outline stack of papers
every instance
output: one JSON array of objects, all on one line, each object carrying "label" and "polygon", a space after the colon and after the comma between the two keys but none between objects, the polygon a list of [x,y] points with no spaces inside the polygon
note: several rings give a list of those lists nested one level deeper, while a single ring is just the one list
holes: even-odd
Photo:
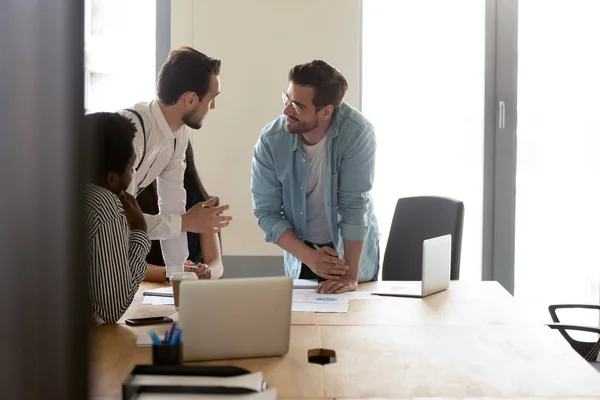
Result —
[{"label": "stack of papers", "polygon": [[143,292],[144,296],[152,296],[169,297],[173,297],[173,291],[172,287],[168,286],[170,287],[165,287],[154,289],[150,289]]},{"label": "stack of papers", "polygon": [[129,385],[138,386],[198,386],[221,387],[234,387],[251,389],[258,392],[263,390],[263,377],[261,372],[257,372],[242,375],[225,377],[202,376],[170,375],[136,375],[129,383]]},{"label": "stack of papers", "polygon": [[174,305],[174,299],[173,290],[171,286],[153,289],[143,291],[144,297],[142,304],[153,305]]},{"label": "stack of papers", "polygon": [[135,400],[160,400],[183,399],[222,400],[276,400],[276,389],[269,389],[264,391],[244,394],[206,394],[202,393],[188,394],[175,394],[171,393],[167,394],[153,393],[143,393],[137,396]]},{"label": "stack of papers", "polygon": [[149,371],[143,372],[137,367],[125,381],[123,387],[123,398],[127,400],[133,399],[140,400],[164,400],[176,398],[196,399],[235,400],[277,400],[276,389],[268,389],[261,372],[250,372],[228,376],[212,376],[206,373],[190,371],[189,368],[182,367],[173,371],[172,368],[163,369],[163,374]]}]

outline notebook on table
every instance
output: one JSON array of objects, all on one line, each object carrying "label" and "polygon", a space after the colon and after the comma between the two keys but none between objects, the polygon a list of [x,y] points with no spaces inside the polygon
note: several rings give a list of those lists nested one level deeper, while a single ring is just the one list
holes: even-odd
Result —
[{"label": "notebook on table", "polygon": [[173,365],[137,365],[123,383],[122,388],[122,399],[127,400],[154,400],[178,398],[227,399],[276,400],[276,389],[268,389],[261,372],[251,372],[245,369],[232,366],[195,366]]}]

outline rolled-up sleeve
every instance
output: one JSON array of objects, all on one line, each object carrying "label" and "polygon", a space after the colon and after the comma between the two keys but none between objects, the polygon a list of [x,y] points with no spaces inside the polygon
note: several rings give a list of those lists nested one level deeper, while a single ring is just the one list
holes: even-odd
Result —
[{"label": "rolled-up sleeve", "polygon": [[340,227],[342,238],[346,240],[364,240],[368,232],[368,213],[370,205],[370,192],[373,186],[375,166],[376,140],[373,128],[369,126],[365,129],[355,138],[348,138],[339,170],[338,195],[338,212],[341,217]]},{"label": "rolled-up sleeve", "polygon": [[276,243],[287,229],[293,228],[290,223],[284,216],[282,209],[282,186],[276,175],[271,150],[267,142],[262,134],[254,148],[252,164],[251,183],[252,204],[253,212],[257,219],[260,227],[265,233],[265,239],[267,242]]}]

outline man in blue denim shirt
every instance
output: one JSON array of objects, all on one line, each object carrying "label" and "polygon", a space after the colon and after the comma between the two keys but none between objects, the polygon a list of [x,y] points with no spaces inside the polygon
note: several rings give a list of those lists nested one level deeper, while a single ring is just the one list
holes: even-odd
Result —
[{"label": "man in blue denim shirt", "polygon": [[263,129],[254,150],[251,187],[254,213],[259,225],[266,235],[266,241],[274,243],[284,249],[285,269],[287,275],[296,278],[319,279],[318,293],[340,293],[356,290],[358,282],[376,279],[379,268],[379,232],[370,193],[373,184],[376,147],[376,141],[372,125],[359,111],[342,102],[348,85],[344,75],[324,61],[316,60],[309,63],[296,66],[290,70],[288,90],[282,94],[284,105],[283,115],[270,123]]}]

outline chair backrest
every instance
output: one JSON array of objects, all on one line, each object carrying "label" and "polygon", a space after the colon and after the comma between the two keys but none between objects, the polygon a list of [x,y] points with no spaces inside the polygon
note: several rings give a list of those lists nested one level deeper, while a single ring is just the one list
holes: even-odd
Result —
[{"label": "chair backrest", "polygon": [[422,246],[425,239],[452,234],[451,280],[459,280],[462,236],[464,213],[464,202],[449,198],[427,196],[403,198],[399,199],[397,203],[384,256],[382,268],[382,280],[417,281],[422,280]]}]

